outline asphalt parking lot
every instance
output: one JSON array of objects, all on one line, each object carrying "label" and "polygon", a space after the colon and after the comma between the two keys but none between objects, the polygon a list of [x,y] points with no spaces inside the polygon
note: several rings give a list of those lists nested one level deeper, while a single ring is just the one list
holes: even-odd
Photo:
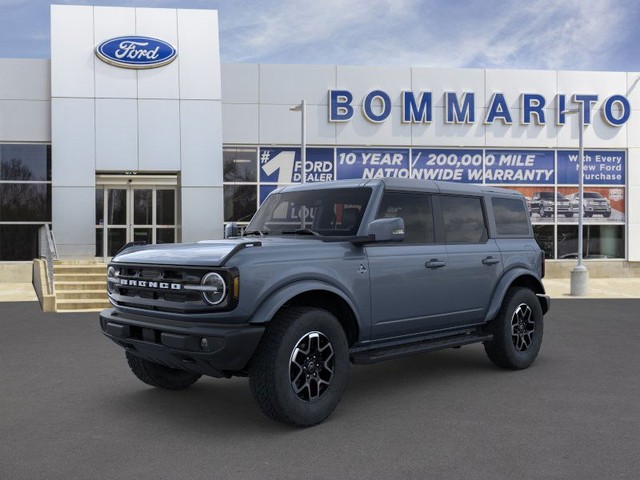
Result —
[{"label": "asphalt parking lot", "polygon": [[556,300],[546,318],[545,337],[538,361],[527,371],[509,372],[493,368],[479,345],[411,357],[371,366],[353,366],[347,392],[338,408],[325,424],[302,430],[273,423],[260,414],[251,397],[246,379],[202,379],[188,391],[172,392],[153,389],[137,381],[127,368],[122,350],[101,336],[95,314],[41,314],[37,303],[0,303],[0,479],[286,479],[589,479],[638,478],[640,452],[640,300]]}]

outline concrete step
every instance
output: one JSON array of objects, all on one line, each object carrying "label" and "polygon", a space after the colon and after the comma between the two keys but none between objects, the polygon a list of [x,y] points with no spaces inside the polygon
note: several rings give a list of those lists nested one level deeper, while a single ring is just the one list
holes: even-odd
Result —
[{"label": "concrete step", "polygon": [[56,281],[55,284],[56,291],[81,290],[100,290],[106,293],[106,279],[102,279],[101,281],[87,281],[83,282],[63,281]]},{"label": "concrete step", "polygon": [[85,299],[60,299],[56,298],[56,312],[62,312],[83,310],[88,311],[98,311],[106,308],[110,308],[112,304],[107,300]]},{"label": "concrete step", "polygon": [[85,300],[89,299],[100,300],[104,300],[108,299],[106,288],[103,290],[60,290],[56,291],[56,299]]},{"label": "concrete step", "polygon": [[80,283],[93,282],[97,282],[99,281],[106,282],[106,273],[55,273],[54,276],[54,281],[56,285],[60,282],[76,282]]},{"label": "concrete step", "polygon": [[90,265],[80,265],[54,264],[54,275],[61,274],[99,274],[106,275],[107,269],[106,265],[100,265],[96,264]]}]

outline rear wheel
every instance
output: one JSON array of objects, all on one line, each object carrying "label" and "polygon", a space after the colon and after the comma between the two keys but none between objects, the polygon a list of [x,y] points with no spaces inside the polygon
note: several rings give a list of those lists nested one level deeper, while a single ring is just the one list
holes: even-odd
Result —
[{"label": "rear wheel", "polygon": [[534,292],[529,289],[517,287],[508,290],[500,310],[493,322],[493,340],[484,344],[485,350],[490,360],[496,365],[500,367],[514,370],[528,368],[535,360],[541,347],[543,332],[543,315],[541,306]]},{"label": "rear wheel", "polygon": [[347,340],[341,325],[332,314],[322,309],[306,307],[290,307],[279,312],[269,324],[249,366],[250,388],[259,407],[266,416],[277,421],[303,427],[312,426],[325,420],[334,410],[341,398],[347,383],[349,364]]},{"label": "rear wheel", "polygon": [[125,351],[128,364],[134,374],[138,379],[147,384],[154,387],[172,390],[181,390],[189,387],[199,379],[201,375],[183,370],[170,368],[138,357],[127,351]]}]

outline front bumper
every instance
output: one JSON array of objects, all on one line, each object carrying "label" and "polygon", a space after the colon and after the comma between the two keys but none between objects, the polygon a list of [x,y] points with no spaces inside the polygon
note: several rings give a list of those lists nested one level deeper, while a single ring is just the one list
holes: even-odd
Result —
[{"label": "front bumper", "polygon": [[544,294],[537,294],[537,297],[541,306],[542,311],[543,315],[547,313],[549,311],[550,307],[550,298],[548,295]]},{"label": "front bumper", "polygon": [[146,316],[121,313],[112,308],[100,312],[100,326],[106,336],[136,356],[173,368],[187,370],[214,377],[222,377],[230,373],[244,370],[255,350],[264,332],[264,326],[246,324],[232,325],[183,323],[162,321]]}]

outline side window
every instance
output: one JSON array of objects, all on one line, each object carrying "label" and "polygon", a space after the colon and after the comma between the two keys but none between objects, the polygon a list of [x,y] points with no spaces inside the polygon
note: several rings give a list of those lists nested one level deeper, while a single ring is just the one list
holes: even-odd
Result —
[{"label": "side window", "polygon": [[451,195],[444,195],[440,197],[440,203],[442,211],[446,243],[468,244],[475,243],[484,243],[487,239],[487,230],[480,198]]},{"label": "side window", "polygon": [[512,198],[497,198],[492,198],[492,205],[496,223],[497,233],[501,235],[529,235],[529,230],[528,215],[526,211],[524,202],[520,199]]},{"label": "side window", "polygon": [[399,217],[403,218],[405,226],[405,239],[404,243],[421,244],[434,243],[434,232],[431,196],[427,194],[392,192],[385,192],[376,218],[390,218]]}]

